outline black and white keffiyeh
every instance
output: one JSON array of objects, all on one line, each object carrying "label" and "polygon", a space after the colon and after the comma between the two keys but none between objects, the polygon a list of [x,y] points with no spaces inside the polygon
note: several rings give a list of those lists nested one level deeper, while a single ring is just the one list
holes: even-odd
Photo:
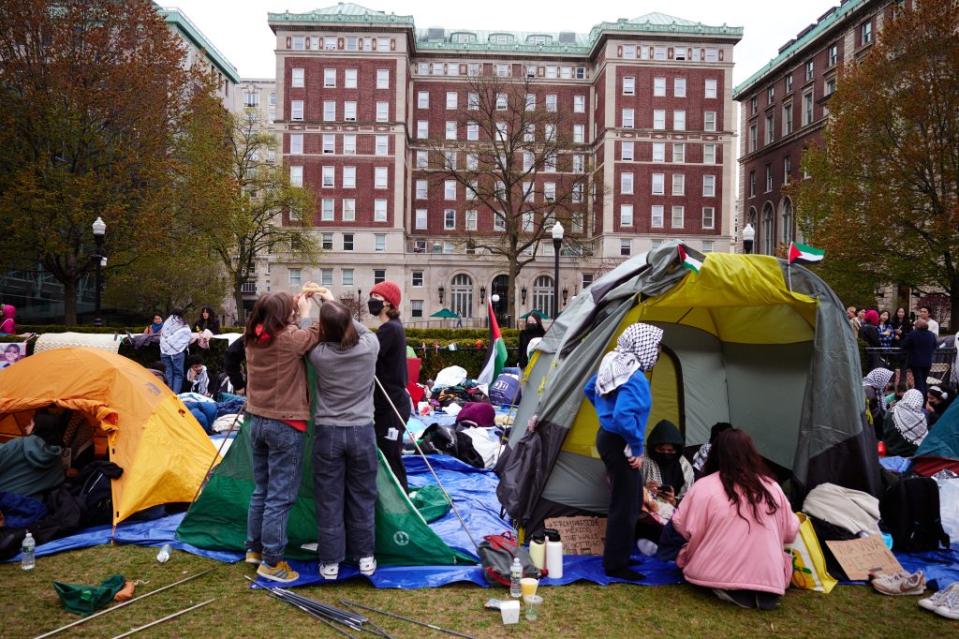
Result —
[{"label": "black and white keffiyeh", "polygon": [[863,378],[862,383],[863,387],[872,387],[882,392],[893,376],[894,372],[884,368],[880,367],[872,370]]},{"label": "black and white keffiyeh", "polygon": [[663,330],[649,324],[637,323],[628,327],[619,337],[616,348],[604,356],[599,368],[596,386],[600,395],[607,395],[626,382],[638,370],[645,371],[651,369],[658,359],[658,347],[662,338]]},{"label": "black and white keffiyeh", "polygon": [[928,431],[926,416],[923,409],[925,399],[922,393],[916,389],[909,389],[895,405],[892,410],[892,416],[895,427],[906,441],[916,445],[921,444]]}]

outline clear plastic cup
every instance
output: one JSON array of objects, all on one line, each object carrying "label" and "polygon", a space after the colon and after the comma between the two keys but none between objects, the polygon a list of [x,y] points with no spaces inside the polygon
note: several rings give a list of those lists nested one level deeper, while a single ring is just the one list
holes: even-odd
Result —
[{"label": "clear plastic cup", "polygon": [[526,577],[520,580],[521,593],[523,597],[535,595],[538,587],[538,579]]},{"label": "clear plastic cup", "polygon": [[535,621],[538,619],[543,602],[543,598],[538,595],[530,595],[524,597],[525,609],[525,616],[528,621]]}]

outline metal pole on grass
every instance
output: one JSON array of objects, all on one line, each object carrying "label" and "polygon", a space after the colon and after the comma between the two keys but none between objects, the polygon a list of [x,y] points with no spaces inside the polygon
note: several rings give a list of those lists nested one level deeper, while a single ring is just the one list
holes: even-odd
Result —
[{"label": "metal pole on grass", "polygon": [[423,622],[407,617],[379,609],[367,606],[344,599],[340,599],[340,603],[349,606],[362,609],[405,621],[417,625],[448,634],[466,639],[475,639],[471,636],[457,631],[447,629],[430,623]]},{"label": "metal pole on grass", "polygon": [[132,635],[145,629],[158,625],[176,617],[180,616],[198,608],[205,606],[215,601],[215,597],[201,603],[177,612],[147,624],[140,626],[129,631],[113,637],[113,639],[121,639]]}]

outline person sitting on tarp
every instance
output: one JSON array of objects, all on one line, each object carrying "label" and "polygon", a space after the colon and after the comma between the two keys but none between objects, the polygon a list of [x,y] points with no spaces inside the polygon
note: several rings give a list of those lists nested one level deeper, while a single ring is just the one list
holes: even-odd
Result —
[{"label": "person sitting on tarp", "polygon": [[864,391],[868,413],[867,414],[873,425],[878,438],[882,439],[883,422],[885,417],[884,394],[887,386],[894,374],[891,370],[879,367],[872,370],[861,380]]},{"label": "person sitting on tarp", "polygon": [[65,425],[63,415],[56,415],[42,409],[36,412],[27,435],[12,440],[0,446],[0,491],[13,493],[18,495],[39,499],[47,492],[63,483],[65,478],[65,469],[62,459],[63,450],[61,444]]},{"label": "person sitting on tarp", "polygon": [[930,431],[940,417],[945,413],[946,409],[950,406],[953,399],[955,391],[951,388],[945,388],[939,385],[934,385],[927,388],[925,411],[927,418],[927,426]]},{"label": "person sitting on tarp", "polygon": [[711,428],[709,441],[701,446],[695,454],[693,458],[692,465],[694,473],[694,478],[697,480],[703,476],[703,471],[712,445],[720,433],[733,428],[732,424],[728,422],[717,422]]},{"label": "person sitting on tarp", "polygon": [[661,516],[642,516],[637,525],[637,537],[648,539],[655,542],[659,540],[664,524],[680,501],[694,482],[694,473],[692,465],[683,456],[685,441],[678,428],[671,421],[663,419],[658,422],[648,437],[641,472],[644,489],[644,511],[656,510]]},{"label": "person sitting on tarp", "polygon": [[671,527],[687,542],[676,559],[686,581],[712,590],[719,598],[745,608],[771,609],[777,606],[792,576],[792,560],[784,545],[793,542],[799,530],[799,522],[782,490],[767,469],[752,440],[744,431],[734,428],[721,432],[712,446],[706,466],[706,476],[694,484],[671,519]]},{"label": "person sitting on tarp", "polygon": [[209,377],[207,367],[203,364],[203,360],[201,356],[194,354],[187,357],[187,366],[186,379],[189,386],[189,392],[209,396]]},{"label": "person sitting on tarp", "polygon": [[915,453],[928,431],[927,417],[924,411],[924,400],[922,392],[916,389],[909,389],[887,414],[884,422],[883,435],[887,455],[892,456],[912,457]]},{"label": "person sitting on tarp", "polygon": [[605,466],[610,488],[607,528],[603,560],[605,573],[609,576],[635,581],[644,579],[643,575],[628,568],[634,543],[634,533],[640,513],[643,485],[640,470],[643,464],[644,437],[652,400],[649,383],[644,373],[652,369],[658,359],[663,330],[650,324],[636,323],[626,328],[620,336],[614,350],[603,357],[598,372],[587,381],[584,393],[596,409],[600,425],[596,437],[596,447]]}]

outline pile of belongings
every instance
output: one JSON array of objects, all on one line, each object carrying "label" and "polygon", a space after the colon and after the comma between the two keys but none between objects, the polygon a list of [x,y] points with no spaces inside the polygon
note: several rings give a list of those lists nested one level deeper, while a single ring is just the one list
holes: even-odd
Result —
[{"label": "pile of belongings", "polygon": [[426,453],[436,453],[450,455],[476,468],[490,469],[496,464],[502,447],[501,441],[502,431],[495,427],[495,412],[491,404],[482,402],[472,402],[465,404],[457,416],[455,424],[451,426],[434,423],[427,427],[420,440],[420,445]]},{"label": "pile of belongings", "polygon": [[239,428],[241,422],[237,415],[242,412],[246,402],[245,398],[241,396],[231,395],[225,393],[221,394],[222,401],[216,402],[210,398],[197,393],[182,393],[178,395],[186,407],[197,420],[207,434],[211,434]]}]

